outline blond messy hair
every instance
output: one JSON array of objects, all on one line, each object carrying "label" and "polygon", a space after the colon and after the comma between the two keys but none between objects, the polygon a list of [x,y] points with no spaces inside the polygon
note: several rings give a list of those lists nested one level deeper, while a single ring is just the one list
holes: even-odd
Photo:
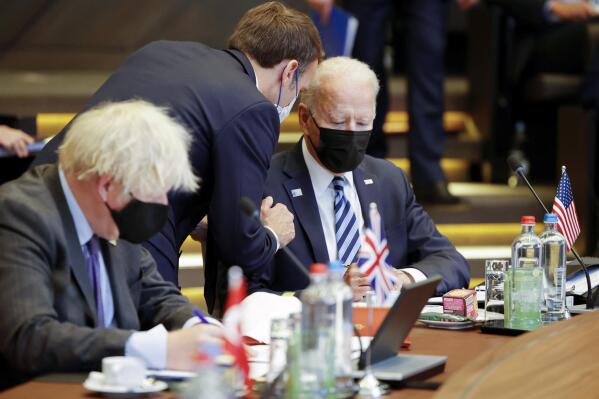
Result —
[{"label": "blond messy hair", "polygon": [[72,174],[82,181],[92,176],[109,175],[122,185],[125,192],[135,193],[140,196],[154,196],[161,195],[172,189],[190,191],[198,189],[198,179],[193,173],[189,157],[191,136],[184,127],[168,114],[167,109],[156,106],[146,101],[136,99],[122,102],[109,102],[103,103],[77,116],[70,126],[62,144],[58,149],[59,163],[64,172]]}]

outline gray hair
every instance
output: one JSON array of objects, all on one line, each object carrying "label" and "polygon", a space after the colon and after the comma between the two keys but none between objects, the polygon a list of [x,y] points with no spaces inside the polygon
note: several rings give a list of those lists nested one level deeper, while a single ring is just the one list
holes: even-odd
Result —
[{"label": "gray hair", "polygon": [[162,195],[172,189],[190,191],[198,189],[198,179],[193,173],[189,157],[191,136],[184,127],[168,114],[167,110],[142,100],[130,100],[122,102],[104,103],[81,114],[73,121],[58,152],[60,166],[67,173],[74,174],[80,181],[95,175],[110,175],[123,186],[124,192],[132,192],[142,196]]},{"label": "gray hair", "polygon": [[[313,114],[316,112],[318,100],[321,94],[321,88],[325,81],[332,80],[339,81],[344,79],[348,86],[358,82],[366,82],[370,84],[372,88],[375,99],[380,88],[379,82],[375,74],[367,64],[352,58],[346,57],[333,57],[326,60],[319,64],[313,78],[306,89],[302,93],[301,101],[306,104]],[[376,108],[376,103],[372,105]]]}]

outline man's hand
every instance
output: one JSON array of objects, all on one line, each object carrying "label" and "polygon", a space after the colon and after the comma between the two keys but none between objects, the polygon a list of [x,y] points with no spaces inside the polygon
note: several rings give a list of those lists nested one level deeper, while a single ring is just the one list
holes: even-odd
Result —
[{"label": "man's hand", "polygon": [[273,206],[273,199],[271,196],[264,198],[261,204],[261,218],[264,224],[274,231],[278,238],[280,246],[283,247],[293,240],[295,236],[295,230],[293,221],[294,217],[284,204],[279,203]]},{"label": "man's hand", "polygon": [[206,242],[207,240],[208,228],[208,220],[206,215],[196,226],[192,232],[190,234],[193,240],[200,242]]},{"label": "man's hand", "polygon": [[479,0],[456,0],[457,3],[460,8],[465,11],[478,4],[479,2]]},{"label": "man's hand", "polygon": [[361,301],[365,296],[367,292],[371,289],[368,277],[359,271],[357,264],[353,263],[350,267],[346,272],[343,277],[346,284],[349,285],[352,290],[353,296],[354,301]]},{"label": "man's hand", "polygon": [[334,0],[306,0],[307,4],[314,10],[319,14],[321,21],[324,25],[328,24],[333,5],[334,5]]},{"label": "man's hand", "polygon": [[394,289],[400,292],[404,284],[409,284],[414,283],[414,280],[412,276],[407,273],[403,271],[398,269],[394,269],[395,276],[397,280]]},{"label": "man's hand", "polygon": [[222,346],[223,329],[217,326],[206,324],[198,324],[192,327],[179,330],[168,333],[167,340],[167,368],[178,370],[192,370],[194,367],[194,361],[193,357],[203,343],[215,343]]},{"label": "man's hand", "polygon": [[571,3],[566,3],[559,1],[550,1],[549,6],[549,10],[551,14],[557,17],[561,20],[572,21],[585,21],[593,17],[598,15],[593,6],[586,1],[582,1]]},{"label": "man's hand", "polygon": [[15,153],[18,157],[22,158],[27,156],[28,152],[27,145],[33,143],[34,141],[33,137],[20,130],[11,128],[4,125],[0,125],[0,147],[3,147],[10,152]]}]

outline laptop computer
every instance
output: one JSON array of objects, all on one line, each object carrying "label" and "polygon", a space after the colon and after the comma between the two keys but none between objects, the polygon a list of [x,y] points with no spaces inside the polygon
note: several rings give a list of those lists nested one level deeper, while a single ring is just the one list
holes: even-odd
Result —
[{"label": "laptop computer", "polygon": [[[399,382],[413,380],[424,379],[436,374],[443,372],[447,361],[447,356],[416,355],[399,353],[402,343],[414,325],[427,301],[434,293],[441,279],[438,275],[417,283],[402,286],[401,294],[390,309],[370,343],[372,372],[380,380],[390,382]],[[367,354],[365,350],[361,355],[359,361],[359,370],[353,375],[357,378],[363,377]]]}]

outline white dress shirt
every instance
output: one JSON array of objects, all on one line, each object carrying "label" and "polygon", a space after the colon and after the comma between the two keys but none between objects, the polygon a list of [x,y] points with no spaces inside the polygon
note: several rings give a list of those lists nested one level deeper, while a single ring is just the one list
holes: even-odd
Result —
[{"label": "white dress shirt", "polygon": [[[318,163],[309,151],[306,144],[305,139],[302,139],[302,152],[311,180],[318,208],[327,248],[329,256],[329,260],[338,260],[336,237],[334,205],[335,191],[331,183],[333,179],[336,175]],[[356,216],[361,240],[363,236],[364,224],[364,219],[362,214],[360,202],[354,182],[353,177],[353,172],[346,172],[341,175],[345,179],[344,194]],[[426,279],[426,275],[416,268],[402,268],[401,270],[409,274],[416,282],[421,281]]]}]

